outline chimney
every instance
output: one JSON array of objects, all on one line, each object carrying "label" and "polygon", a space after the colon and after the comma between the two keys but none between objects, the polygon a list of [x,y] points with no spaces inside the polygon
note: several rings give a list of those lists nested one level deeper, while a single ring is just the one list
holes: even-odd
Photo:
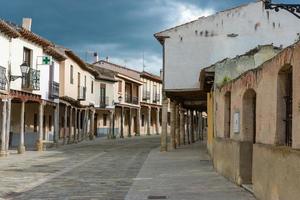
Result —
[{"label": "chimney", "polygon": [[94,52],[93,57],[94,55],[94,62],[98,62],[99,61],[99,57],[97,52]]},{"label": "chimney", "polygon": [[107,56],[106,58],[106,62],[109,62],[109,57]]},{"label": "chimney", "polygon": [[32,19],[30,18],[23,18],[22,27],[27,30],[31,31]]}]

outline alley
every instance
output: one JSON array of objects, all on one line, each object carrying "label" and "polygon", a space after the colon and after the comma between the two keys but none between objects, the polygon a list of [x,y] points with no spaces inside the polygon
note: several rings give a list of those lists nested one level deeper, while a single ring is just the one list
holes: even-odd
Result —
[{"label": "alley", "polygon": [[121,140],[122,139],[112,140],[97,139],[91,142],[84,142],[80,144],[67,146],[41,153],[33,152],[27,152],[25,156],[13,155],[7,158],[0,160],[0,177],[1,181],[0,186],[0,198],[7,199],[128,199],[145,199],[156,198],[164,195],[169,199],[174,199],[172,195],[176,195],[178,199],[219,199],[252,199],[250,195],[246,192],[215,173],[207,156],[204,149],[200,150],[200,143],[181,149],[176,153],[172,152],[168,153],[159,153],[158,149],[159,143],[159,137],[152,136],[150,137],[143,137]]}]

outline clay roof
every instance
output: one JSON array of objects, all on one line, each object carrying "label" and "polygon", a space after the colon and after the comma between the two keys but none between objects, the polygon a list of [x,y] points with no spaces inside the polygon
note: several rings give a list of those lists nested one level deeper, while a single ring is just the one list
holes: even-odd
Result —
[{"label": "clay roof", "polygon": [[117,73],[113,71],[108,69],[102,68],[101,67],[89,64],[86,64],[91,68],[92,68],[98,72],[98,76],[96,76],[96,79],[100,80],[104,80],[108,81],[117,82],[117,79],[116,81],[115,77],[117,74]]},{"label": "clay roof", "polygon": [[21,36],[21,34],[7,23],[6,21],[0,19],[0,32],[4,33],[6,35],[11,38],[16,38]]},{"label": "clay roof", "polygon": [[155,75],[145,71],[144,71],[140,73],[141,75],[141,77],[147,78],[152,80],[158,82],[162,83],[162,81],[161,77]]},{"label": "clay roof", "polygon": [[64,61],[66,58],[66,56],[59,51],[53,47],[46,47],[45,49],[44,47],[44,52],[49,55],[51,56],[58,61]]}]

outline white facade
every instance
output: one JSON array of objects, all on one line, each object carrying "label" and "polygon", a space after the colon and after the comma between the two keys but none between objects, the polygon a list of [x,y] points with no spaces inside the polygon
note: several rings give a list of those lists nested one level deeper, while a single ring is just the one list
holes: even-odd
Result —
[{"label": "white facade", "polygon": [[156,34],[155,36],[160,40],[164,40],[164,45],[165,67],[164,71],[165,75],[165,90],[192,90],[199,89],[199,84],[198,79],[200,70],[205,67],[209,66],[227,57],[231,58],[244,53],[257,46],[273,43],[274,46],[285,47],[290,45],[299,39],[300,27],[300,20],[290,13],[283,10],[276,12],[272,10],[265,10],[262,2],[255,2],[247,5],[227,10],[208,17],[202,17],[197,20]]},{"label": "white facade", "polygon": [[[141,80],[143,83],[143,84],[140,90],[140,94],[142,94],[141,102],[152,104],[162,105],[162,83],[155,81],[142,77]],[[148,99],[147,97],[146,99],[148,91],[149,93]],[[155,98],[155,94],[157,95]]]}]

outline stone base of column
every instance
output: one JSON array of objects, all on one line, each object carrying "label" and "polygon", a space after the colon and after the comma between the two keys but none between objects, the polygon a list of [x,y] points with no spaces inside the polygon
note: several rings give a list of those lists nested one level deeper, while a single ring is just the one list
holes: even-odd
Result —
[{"label": "stone base of column", "polygon": [[89,134],[89,138],[90,140],[94,140],[95,139],[95,135],[93,134]]},{"label": "stone base of column", "polygon": [[125,137],[122,135],[119,137],[123,139]]},{"label": "stone base of column", "polygon": [[0,157],[7,157],[8,155],[6,151],[0,151]]},{"label": "stone base of column", "polygon": [[135,136],[138,136],[136,137],[140,136],[140,133],[136,133]]},{"label": "stone base of column", "polygon": [[130,135],[132,134],[128,135],[128,137],[133,137]]},{"label": "stone base of column", "polygon": [[36,150],[40,152],[41,151],[43,151],[43,142],[40,140],[39,139],[36,143]]},{"label": "stone base of column", "polygon": [[17,150],[18,152],[18,154],[24,154],[26,150],[25,146],[24,145],[20,145]]}]

